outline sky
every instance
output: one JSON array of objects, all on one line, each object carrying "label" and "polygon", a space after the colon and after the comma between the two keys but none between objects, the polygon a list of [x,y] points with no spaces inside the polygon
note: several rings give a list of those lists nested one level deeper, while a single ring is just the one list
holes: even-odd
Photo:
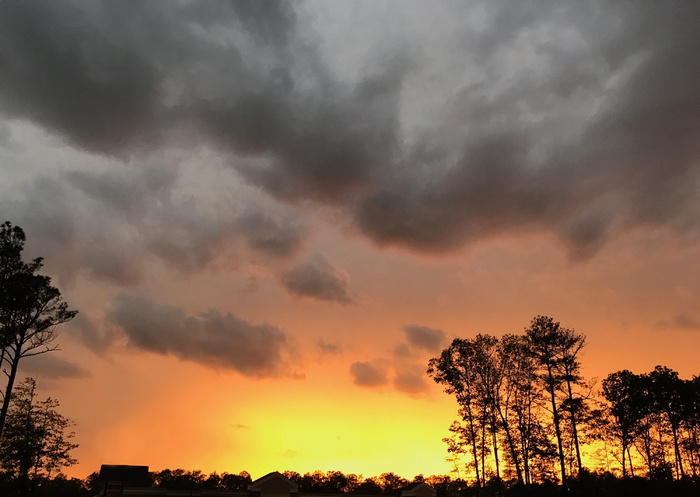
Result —
[{"label": "sky", "polygon": [[59,351],[23,361],[21,374],[36,377],[41,394],[59,399],[61,413],[75,421],[78,464],[65,473],[82,478],[107,463],[264,475],[270,471],[335,470],[369,476],[391,471],[406,477],[447,473],[445,438],[457,404],[426,376],[427,362],[456,337],[523,332],[535,315],[547,315],[588,337],[581,361],[589,380],[626,368],[640,374],[664,364],[688,378],[697,373],[700,342],[700,43],[700,1],[409,1],[85,2],[62,1],[0,3],[0,217],[26,230],[26,257],[45,257],[44,269],[78,316],[60,328]]}]

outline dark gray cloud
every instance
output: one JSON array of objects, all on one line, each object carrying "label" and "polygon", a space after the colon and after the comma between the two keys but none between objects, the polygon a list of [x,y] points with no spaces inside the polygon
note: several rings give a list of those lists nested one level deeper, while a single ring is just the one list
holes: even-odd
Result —
[{"label": "dark gray cloud", "polygon": [[78,364],[61,357],[58,352],[48,353],[26,358],[21,364],[22,373],[40,379],[44,378],[55,379],[63,379],[82,378],[91,376],[90,372]]},{"label": "dark gray cloud", "polygon": [[321,256],[317,254],[300,265],[282,275],[281,281],[285,287],[291,294],[299,297],[348,304],[352,303],[354,299],[349,289],[349,283],[347,275],[330,264]]},{"label": "dark gray cloud", "polygon": [[[24,228],[28,238],[27,249],[28,255],[47,257],[46,266],[51,274],[57,274],[62,281],[73,279],[79,271],[119,284],[132,284],[141,278],[143,260],[135,255],[138,248],[134,245],[135,229],[117,219],[106,217],[103,209],[91,203],[82,204],[76,201],[76,192],[68,184],[55,178],[41,176],[27,186],[16,189],[14,199],[0,198],[0,205],[8,218]],[[105,229],[105,222],[109,222],[109,229]]]},{"label": "dark gray cloud", "polygon": [[269,377],[283,374],[289,346],[287,336],[277,327],[267,324],[255,324],[229,313],[225,314],[212,310],[197,316],[188,315],[177,307],[164,303],[156,302],[144,296],[132,294],[121,294],[114,299],[107,315],[108,319],[123,330],[131,346],[153,353],[173,356],[214,368],[223,368],[232,370],[249,377]]},{"label": "dark gray cloud", "polygon": [[432,353],[440,350],[446,339],[445,334],[442,330],[431,328],[426,326],[408,325],[403,328],[410,345],[412,346]]},{"label": "dark gray cloud", "polygon": [[69,184],[89,198],[100,201],[103,207],[124,214],[132,221],[136,220],[148,207],[148,203],[153,199],[163,199],[175,185],[179,174],[179,169],[175,166],[166,165],[162,164],[142,164],[140,168],[135,166],[102,172],[70,171],[66,172],[65,177]]},{"label": "dark gray cloud", "polygon": [[[456,121],[465,129],[458,149],[442,150],[439,138],[429,136],[413,153],[406,167],[422,162],[438,175],[427,173],[422,184],[412,179],[396,181],[358,203],[357,218],[364,232],[380,243],[406,246],[428,252],[449,250],[480,238],[504,232],[554,230],[576,259],[590,256],[615,232],[649,224],[674,223],[697,226],[691,219],[698,213],[697,168],[700,99],[694,88],[700,81],[700,64],[694,55],[699,43],[693,26],[700,18],[696,4],[623,3],[573,4],[525,3],[516,7],[496,2],[492,30],[477,56],[483,64],[483,82],[466,87],[452,103]],[[501,21],[510,28],[502,30]]]},{"label": "dark gray cloud", "polygon": [[194,202],[194,196],[200,194],[195,189],[190,193],[181,185],[182,169],[179,164],[149,159],[123,166],[91,171],[77,169],[50,176],[42,176],[15,189],[12,194],[0,199],[0,207],[11,220],[24,228],[28,235],[29,249],[41,247],[42,252],[35,255],[48,256],[48,262],[61,278],[71,279],[80,272],[120,285],[133,285],[143,278],[147,262],[154,257],[177,270],[187,272],[205,268],[224,252],[231,260],[246,247],[259,256],[280,260],[289,258],[297,253],[304,243],[305,224],[288,211],[262,203],[255,199],[233,202],[220,192]]},{"label": "dark gray cloud", "polygon": [[[0,108],[10,116],[30,119],[70,139],[79,146],[89,150],[120,154],[125,146],[145,141],[152,142],[159,129],[157,116],[161,77],[157,66],[145,58],[139,46],[149,35],[118,12],[114,4],[103,2],[87,6],[78,2],[24,2],[3,4],[0,19],[0,57],[3,69],[0,75]],[[157,40],[162,23],[156,23],[152,33]],[[139,12],[134,11],[132,21],[138,20]]]},{"label": "dark gray cloud", "polygon": [[102,354],[106,352],[120,336],[120,333],[112,327],[102,326],[89,317],[87,312],[82,311],[72,320],[65,326],[77,335],[85,346],[97,354]]},{"label": "dark gray cloud", "polygon": [[[462,4],[444,4],[426,11],[399,26],[391,10],[365,3],[383,27],[327,33],[323,24],[313,21],[314,4],[278,2],[144,2],[131,6],[115,2],[4,2],[0,8],[0,113],[37,124],[83,150],[124,158],[157,151],[165,144],[187,147],[202,143],[213,146],[244,179],[276,198],[293,203],[318,202],[339,206],[363,234],[378,244],[431,253],[455,250],[475,241],[505,233],[554,233],[575,260],[590,257],[611,238],[632,229],[663,225],[698,236],[700,140],[700,39],[697,35],[700,11],[698,2],[580,2],[572,1],[469,2],[482,16],[478,26],[470,22]],[[189,224],[185,234],[203,237],[206,243],[192,247],[168,233],[147,243],[161,257],[200,268],[225,240],[215,234],[221,225],[195,229]],[[247,233],[250,246],[274,256],[288,256],[298,244],[297,233],[281,230],[262,213],[237,217],[231,225]],[[85,194],[101,194],[103,203],[126,209],[137,190],[124,191],[116,177],[111,188],[88,177],[74,175],[68,179]],[[124,261],[103,271],[129,280],[132,268]]]},{"label": "dark gray cloud", "polygon": [[356,362],[350,365],[350,373],[353,379],[353,383],[358,386],[365,387],[376,387],[384,385],[388,383],[387,375],[383,369],[368,362]]},{"label": "dark gray cloud", "polygon": [[249,246],[255,250],[274,257],[288,257],[297,252],[301,245],[302,241],[303,228],[298,221],[290,216],[278,216],[277,218],[261,209],[253,210],[251,209],[241,214],[235,224],[238,231],[244,238]]}]

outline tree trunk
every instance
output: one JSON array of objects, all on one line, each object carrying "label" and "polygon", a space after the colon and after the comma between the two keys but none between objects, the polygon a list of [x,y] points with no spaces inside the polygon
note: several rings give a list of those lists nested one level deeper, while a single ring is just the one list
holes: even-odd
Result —
[{"label": "tree trunk", "polygon": [[648,474],[651,475],[653,471],[653,463],[651,451],[651,437],[648,426],[646,430],[642,435],[644,446],[645,451],[647,458]]},{"label": "tree trunk", "polygon": [[634,472],[634,468],[632,460],[631,452],[630,451],[631,447],[629,445],[627,448],[628,459],[630,471],[630,475],[631,475],[633,479],[635,475]]},{"label": "tree trunk", "polygon": [[499,405],[497,408],[501,421],[501,423],[505,432],[510,454],[515,466],[516,470],[517,480],[519,483],[523,483],[523,475],[514,441],[509,428],[507,420],[501,409]]},{"label": "tree trunk", "polygon": [[684,468],[682,462],[678,439],[678,427],[671,423],[671,428],[674,446],[675,462],[677,477],[684,477],[685,475]]},{"label": "tree trunk", "polygon": [[3,404],[0,410],[0,437],[1,439],[9,407],[11,395],[15,380],[20,358],[21,358],[21,350],[17,348],[14,352],[10,365],[10,372],[8,375],[8,380],[4,395]]},{"label": "tree trunk", "polygon": [[532,400],[530,395],[528,393],[527,402],[527,413],[522,423],[523,430],[522,433],[522,444],[524,468],[526,484],[531,484],[531,472],[529,463],[530,461],[529,453],[530,449],[530,440],[531,432],[530,425],[532,417],[531,406],[532,408]]},{"label": "tree trunk", "polygon": [[500,480],[500,464],[499,459],[498,446],[496,430],[492,429],[491,433],[493,452],[494,461],[496,474],[496,478]]},{"label": "tree trunk", "polygon": [[[486,420],[482,415],[481,430],[481,455],[480,453],[481,458],[482,476],[486,478],[485,460],[486,438]],[[484,480],[484,484],[486,483]]]},{"label": "tree trunk", "polygon": [[555,389],[553,373],[550,365],[547,365],[548,373],[548,383],[547,387],[551,397],[551,401],[553,417],[553,422],[555,429],[555,434],[557,439],[558,455],[562,480],[562,485],[566,485],[566,466],[564,452],[563,448],[559,414],[557,408]]},{"label": "tree trunk", "polygon": [[472,453],[474,461],[475,472],[476,472],[477,487],[481,487],[482,483],[480,475],[479,466],[477,444],[477,439],[476,432],[474,424],[473,415],[471,408],[471,403],[467,403],[467,407],[468,421],[471,439],[472,441]]},{"label": "tree trunk", "polygon": [[579,477],[584,469],[583,468],[578,437],[577,424],[575,409],[573,402],[573,394],[571,386],[571,381],[567,380],[567,385],[569,405],[569,412],[570,420],[572,427],[572,434],[575,451],[576,455],[577,466]]}]

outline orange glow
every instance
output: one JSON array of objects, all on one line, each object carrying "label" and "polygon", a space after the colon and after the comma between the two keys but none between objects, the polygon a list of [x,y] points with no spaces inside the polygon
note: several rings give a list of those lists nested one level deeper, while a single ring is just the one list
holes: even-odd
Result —
[{"label": "orange glow", "polygon": [[[336,248],[349,245],[339,237],[333,241],[334,257],[353,272],[353,284],[359,300],[353,305],[341,306],[288,298],[264,277],[256,293],[232,293],[216,286],[218,275],[202,273],[190,279],[185,293],[165,271],[146,282],[150,291],[196,315],[212,307],[227,309],[255,323],[266,322],[282,326],[290,339],[290,354],[283,359],[290,365],[279,378],[255,379],[174,358],[145,353],[120,345],[108,360],[98,355],[85,354],[83,346],[68,332],[62,338],[63,353],[81,355],[92,377],[43,385],[62,403],[62,413],[76,420],[79,464],[65,472],[82,478],[103,464],[146,464],[153,470],[180,468],[235,473],[246,470],[255,477],[277,469],[303,472],[336,470],[371,476],[391,471],[410,479],[416,474],[447,474],[450,470],[443,441],[456,414],[456,402],[425,377],[428,390],[411,395],[397,391],[392,382],[396,372],[408,367],[422,375],[432,353],[411,348],[409,356],[395,356],[396,347],[407,342],[402,326],[416,323],[444,330],[447,340],[482,333],[520,333],[535,313],[547,314],[589,336],[582,357],[585,376],[601,378],[624,367],[639,372],[651,370],[657,363],[671,366],[686,378],[697,372],[695,352],[700,346],[700,333],[665,329],[655,323],[674,312],[674,303],[689,299],[698,272],[669,268],[664,251],[655,255],[645,270],[629,260],[635,241],[604,251],[596,261],[571,265],[563,255],[534,239],[502,240],[480,246],[462,257],[430,262],[406,256],[378,253],[361,242],[345,253]],[[378,365],[387,375],[386,385],[373,388],[354,386],[348,369],[357,360]],[[632,272],[638,281],[658,281],[659,288],[644,286],[645,296],[637,297],[622,274]],[[100,290],[85,295],[88,313],[100,320]],[[322,353],[318,340],[337,345],[337,353]],[[80,282],[67,296],[81,296],[88,282]],[[694,256],[690,249],[677,255],[681,265]],[[655,262],[670,274],[656,275]],[[379,258],[379,271],[370,262]],[[88,391],[90,410],[84,410]]]}]

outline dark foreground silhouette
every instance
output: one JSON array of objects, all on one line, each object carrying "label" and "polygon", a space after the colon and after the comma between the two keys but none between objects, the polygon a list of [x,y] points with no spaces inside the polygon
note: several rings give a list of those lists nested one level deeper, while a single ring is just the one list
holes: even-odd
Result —
[{"label": "dark foreground silhouette", "polygon": [[[575,479],[570,479],[566,488],[551,482],[527,485],[490,480],[481,488],[471,485],[460,479],[447,476],[416,476],[411,481],[391,473],[385,473],[377,477],[364,478],[360,475],[346,474],[336,471],[307,473],[303,475],[295,472],[286,471],[282,474],[298,485],[298,497],[330,494],[368,496],[400,497],[405,489],[416,483],[424,482],[434,488],[436,497],[561,497],[565,496],[586,497],[700,497],[700,479],[687,478],[683,480],[657,480],[635,477],[622,479],[610,474],[594,474]],[[150,472],[143,480],[125,483],[127,487],[151,487],[179,491],[193,496],[220,491],[225,495],[234,491],[241,496],[247,495],[246,491],[252,480],[246,471],[237,474],[225,473],[212,473],[208,475],[200,471],[174,470],[167,469],[159,472]],[[13,480],[0,478],[0,495],[10,497],[25,495],[36,497],[95,497],[103,495],[105,483],[96,471],[85,479],[58,477],[34,483],[31,488],[19,488]]]}]

